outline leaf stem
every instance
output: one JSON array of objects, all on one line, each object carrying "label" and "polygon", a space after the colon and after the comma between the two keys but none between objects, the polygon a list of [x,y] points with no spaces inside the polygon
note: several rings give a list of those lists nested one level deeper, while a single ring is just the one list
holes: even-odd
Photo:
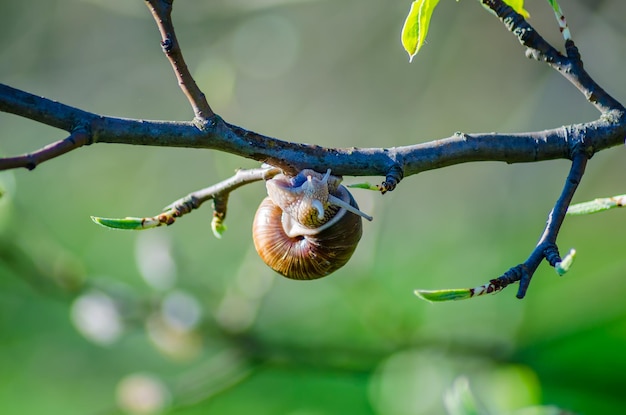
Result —
[{"label": "leaf stem", "polygon": [[165,225],[171,225],[180,217],[198,208],[205,202],[209,200],[214,200],[214,218],[212,222],[212,229],[215,236],[219,238],[226,229],[224,223],[226,215],[228,196],[231,192],[242,186],[261,180],[266,180],[280,173],[280,169],[269,167],[263,167],[258,169],[238,170],[235,175],[212,186],[197,191],[177,200],[164,208],[163,212],[153,217],[129,217],[117,219],[113,218],[92,217],[93,222],[109,228],[125,230],[140,230],[149,229]]}]

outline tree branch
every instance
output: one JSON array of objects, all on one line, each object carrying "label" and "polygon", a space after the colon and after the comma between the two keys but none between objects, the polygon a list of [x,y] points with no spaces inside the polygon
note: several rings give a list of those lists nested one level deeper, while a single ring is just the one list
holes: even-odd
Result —
[{"label": "tree branch", "polygon": [[492,10],[509,30],[515,35],[520,43],[527,48],[526,56],[546,63],[556,70],[584,94],[585,98],[603,114],[614,110],[624,111],[624,107],[595,82],[585,70],[578,49],[570,38],[565,43],[567,56],[562,55],[551,45],[519,14],[501,0],[481,0],[482,4]]},{"label": "tree branch", "polygon": [[457,133],[451,137],[415,145],[387,148],[326,148],[314,145],[287,142],[262,135],[225,122],[217,115],[200,125],[192,122],[153,121],[108,117],[87,112],[41,97],[0,84],[0,110],[35,120],[68,131],[81,127],[90,135],[92,142],[159,146],[213,149],[252,159],[279,167],[288,172],[296,172],[308,167],[321,172],[330,167],[335,175],[363,176],[368,175],[386,176],[395,169],[400,169],[405,177],[421,172],[466,162],[483,161],[502,161],[508,163],[518,163],[571,158],[574,143],[583,138],[589,151],[595,152],[622,144],[626,131],[626,117],[624,112],[612,111],[593,122],[572,125],[545,131],[511,134],[469,134]]},{"label": "tree branch", "polygon": [[[385,180],[379,187],[383,193],[394,188],[403,177],[456,164],[477,161],[499,161],[515,163],[557,159],[572,159],[572,166],[562,192],[548,218],[543,234],[527,260],[479,288],[439,292],[439,299],[458,299],[498,291],[515,282],[520,282],[517,297],[523,298],[537,268],[544,258],[554,267],[559,267],[561,260],[556,243],[557,236],[574,193],[583,175],[587,161],[594,153],[623,143],[626,136],[626,109],[597,84],[585,70],[577,47],[568,35],[565,42],[566,55],[562,54],[540,36],[524,19],[501,0],[481,0],[482,4],[492,10],[526,49],[527,56],[545,62],[572,83],[601,114],[599,120],[542,131],[512,134],[467,134],[459,132],[450,137],[415,145],[387,148],[329,148],[280,140],[256,133],[226,122],[212,111],[204,95],[195,82],[183,58],[171,19],[173,0],[145,0],[157,24],[162,39],[161,46],[174,70],[180,87],[193,108],[195,119],[189,122],[152,121],[111,117],[95,114],[0,84],[0,110],[65,130],[70,133],[68,138],[22,156],[0,159],[0,170],[21,167],[32,169],[42,162],[61,155],[81,146],[97,142],[125,144],[212,149],[267,163],[275,167],[241,172],[232,178],[178,200],[168,207],[164,213],[151,218],[128,218],[124,220],[95,218],[98,223],[132,229],[171,224],[178,217],[195,209],[208,200],[214,200],[214,224],[221,225],[225,216],[229,192],[244,184],[269,178],[280,169],[292,175],[305,168],[321,171],[332,169],[333,174],[357,176],[370,175],[385,176]],[[421,291],[426,298],[433,293]]]},{"label": "tree branch", "polygon": [[434,290],[416,290],[415,294],[428,301],[445,301],[466,299],[487,294],[496,293],[514,283],[520,282],[516,298],[523,299],[534,274],[544,258],[560,273],[564,272],[560,267],[562,262],[556,242],[558,234],[574,194],[583,176],[588,159],[587,153],[582,142],[578,144],[574,154],[571,167],[562,192],[549,215],[543,233],[538,242],[526,261],[511,268],[502,275],[491,280],[486,284],[473,288]]},{"label": "tree branch", "polygon": [[211,111],[203,95],[193,80],[182,58],[170,18],[172,0],[146,0],[159,27],[165,46],[165,51],[177,75],[181,87],[192,104],[196,117],[194,122],[149,121],[101,116],[78,109],[0,84],[0,110],[38,121],[70,132],[83,127],[92,142],[213,149],[270,164],[293,174],[307,167],[321,172],[331,167],[334,174],[355,176],[370,175],[386,176],[386,180],[380,187],[382,191],[391,190],[404,177],[424,171],[472,161],[501,161],[509,163],[531,162],[571,157],[574,143],[584,139],[589,156],[595,152],[622,144],[626,133],[626,117],[624,107],[599,87],[583,69],[578,52],[571,40],[566,43],[567,57],[563,56],[550,45],[518,14],[500,0],[482,0],[483,4],[493,10],[507,27],[530,52],[531,56],[545,61],[561,73],[584,93],[588,100],[603,113],[597,121],[543,131],[514,134],[468,134],[458,133],[450,137],[416,145],[388,148],[330,148],[284,141],[259,134],[225,122]]},{"label": "tree branch", "polygon": [[180,217],[198,208],[204,203],[210,200],[214,200],[214,210],[212,226],[215,235],[219,238],[223,229],[223,222],[226,216],[228,198],[231,192],[245,185],[262,180],[268,180],[280,173],[280,169],[269,167],[256,168],[258,169],[238,170],[235,175],[209,187],[191,193],[186,196],[175,201],[163,209],[162,213],[153,217],[128,217],[121,219],[96,217],[92,216],[92,220],[98,224],[109,228],[131,230],[140,230],[153,228],[165,225],[171,225]]},{"label": "tree branch", "polygon": [[145,1],[153,16],[157,25],[162,38],[161,44],[163,51],[168,59],[176,75],[180,87],[190,103],[194,112],[196,119],[205,120],[215,115],[209,105],[203,92],[199,89],[184,60],[180,46],[176,36],[173,24],[171,18],[173,0],[145,0]]},{"label": "tree branch", "polygon": [[66,138],[48,145],[36,151],[19,156],[4,158],[0,158],[0,170],[5,170],[24,167],[31,171],[43,162],[62,155],[80,147],[91,144],[89,135],[83,129],[77,129]]},{"label": "tree branch", "polygon": [[584,151],[580,151],[574,156],[571,168],[561,194],[554,207],[548,217],[545,229],[540,239],[535,248],[525,263],[521,265],[523,271],[521,274],[520,284],[517,295],[520,299],[524,297],[533,276],[542,259],[546,258],[552,267],[556,267],[561,261],[556,242],[558,234],[574,194],[583,176],[588,159],[587,155]]}]

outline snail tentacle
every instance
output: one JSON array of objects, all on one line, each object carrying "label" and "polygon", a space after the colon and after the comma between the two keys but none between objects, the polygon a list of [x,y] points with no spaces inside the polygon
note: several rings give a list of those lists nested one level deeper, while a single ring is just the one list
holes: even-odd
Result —
[{"label": "snail tentacle", "polygon": [[329,195],[329,202],[335,205],[345,209],[352,213],[362,217],[368,220],[368,221],[372,221],[373,217],[367,214],[338,198],[332,195]]}]

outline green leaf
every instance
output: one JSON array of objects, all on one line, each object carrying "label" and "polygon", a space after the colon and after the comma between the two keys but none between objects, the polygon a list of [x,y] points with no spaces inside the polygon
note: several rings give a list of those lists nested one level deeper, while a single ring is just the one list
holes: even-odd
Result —
[{"label": "green leaf", "polygon": [[102,226],[113,229],[126,230],[139,230],[151,228],[155,227],[160,226],[159,221],[151,219],[130,217],[122,218],[103,218],[99,217],[91,216],[92,221]]},{"label": "green leaf", "polygon": [[618,207],[622,207],[626,205],[626,195],[619,195],[611,197],[605,198],[600,198],[590,201],[576,204],[569,206],[567,214],[572,215],[582,215],[596,213]]},{"label": "green leaf", "polygon": [[572,38],[566,19],[560,7],[560,6],[556,0],[548,0],[548,2],[554,10],[555,16],[559,26],[561,32],[565,41],[571,40]]},{"label": "green leaf", "polygon": [[406,19],[402,30],[401,41],[404,48],[409,55],[409,61],[411,62],[413,58],[418,52],[423,45],[427,34],[431,17],[433,12],[439,1],[440,0],[414,0]]},{"label": "green leaf", "polygon": [[[428,31],[431,18],[435,8],[438,4],[440,0],[413,0],[410,10],[406,18],[402,29],[401,42],[406,52],[408,53],[410,63],[424,44]],[[528,18],[529,14],[524,8],[524,0],[504,0],[504,2],[524,17]],[[558,7],[555,0],[548,0],[556,12]]]},{"label": "green leaf", "polygon": [[[527,18],[530,16],[528,12],[523,8],[524,4],[524,0],[504,0],[505,3],[518,13],[522,15],[523,17]],[[553,0],[547,0],[552,4]]]},{"label": "green leaf", "polygon": [[576,251],[575,249],[571,249],[568,253],[561,261],[555,265],[555,269],[559,276],[562,276],[569,271],[574,261],[576,255]]},{"label": "green leaf", "polygon": [[[524,0],[503,0],[503,2],[510,6],[513,10],[521,15],[525,18],[530,17],[530,14],[523,8],[524,4]],[[483,2],[480,4],[488,11],[497,17],[497,15],[493,9],[492,9]]]},{"label": "green leaf", "polygon": [[548,2],[552,7],[555,12],[555,13],[559,13],[561,9],[557,1],[555,0],[547,0]]},{"label": "green leaf", "polygon": [[472,297],[472,293],[470,289],[455,289],[433,290],[418,290],[420,289],[414,291],[415,295],[421,299],[431,302],[441,302],[468,299]]},{"label": "green leaf", "polygon": [[364,183],[360,183],[350,184],[346,186],[349,188],[354,188],[363,189],[367,190],[380,191],[380,190],[379,186],[370,184],[371,183],[365,182]]},{"label": "green leaf", "polygon": [[227,230],[227,226],[224,224],[222,219],[216,216],[214,216],[211,223],[211,227],[213,234],[217,239],[221,239],[223,234]]}]

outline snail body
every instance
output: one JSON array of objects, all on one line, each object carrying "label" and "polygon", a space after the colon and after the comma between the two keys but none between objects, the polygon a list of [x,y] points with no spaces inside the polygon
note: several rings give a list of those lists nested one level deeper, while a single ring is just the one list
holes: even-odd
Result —
[{"label": "snail body", "polygon": [[369,216],[360,211],[355,200],[345,187],[341,185],[341,178],[330,175],[330,169],[324,175],[307,169],[292,177],[280,174],[266,182],[268,196],[261,203],[256,213],[253,224],[253,238],[256,250],[265,263],[277,272],[288,278],[302,280],[317,279],[328,275],[346,264],[354,252],[362,234],[362,217],[372,220]]}]

